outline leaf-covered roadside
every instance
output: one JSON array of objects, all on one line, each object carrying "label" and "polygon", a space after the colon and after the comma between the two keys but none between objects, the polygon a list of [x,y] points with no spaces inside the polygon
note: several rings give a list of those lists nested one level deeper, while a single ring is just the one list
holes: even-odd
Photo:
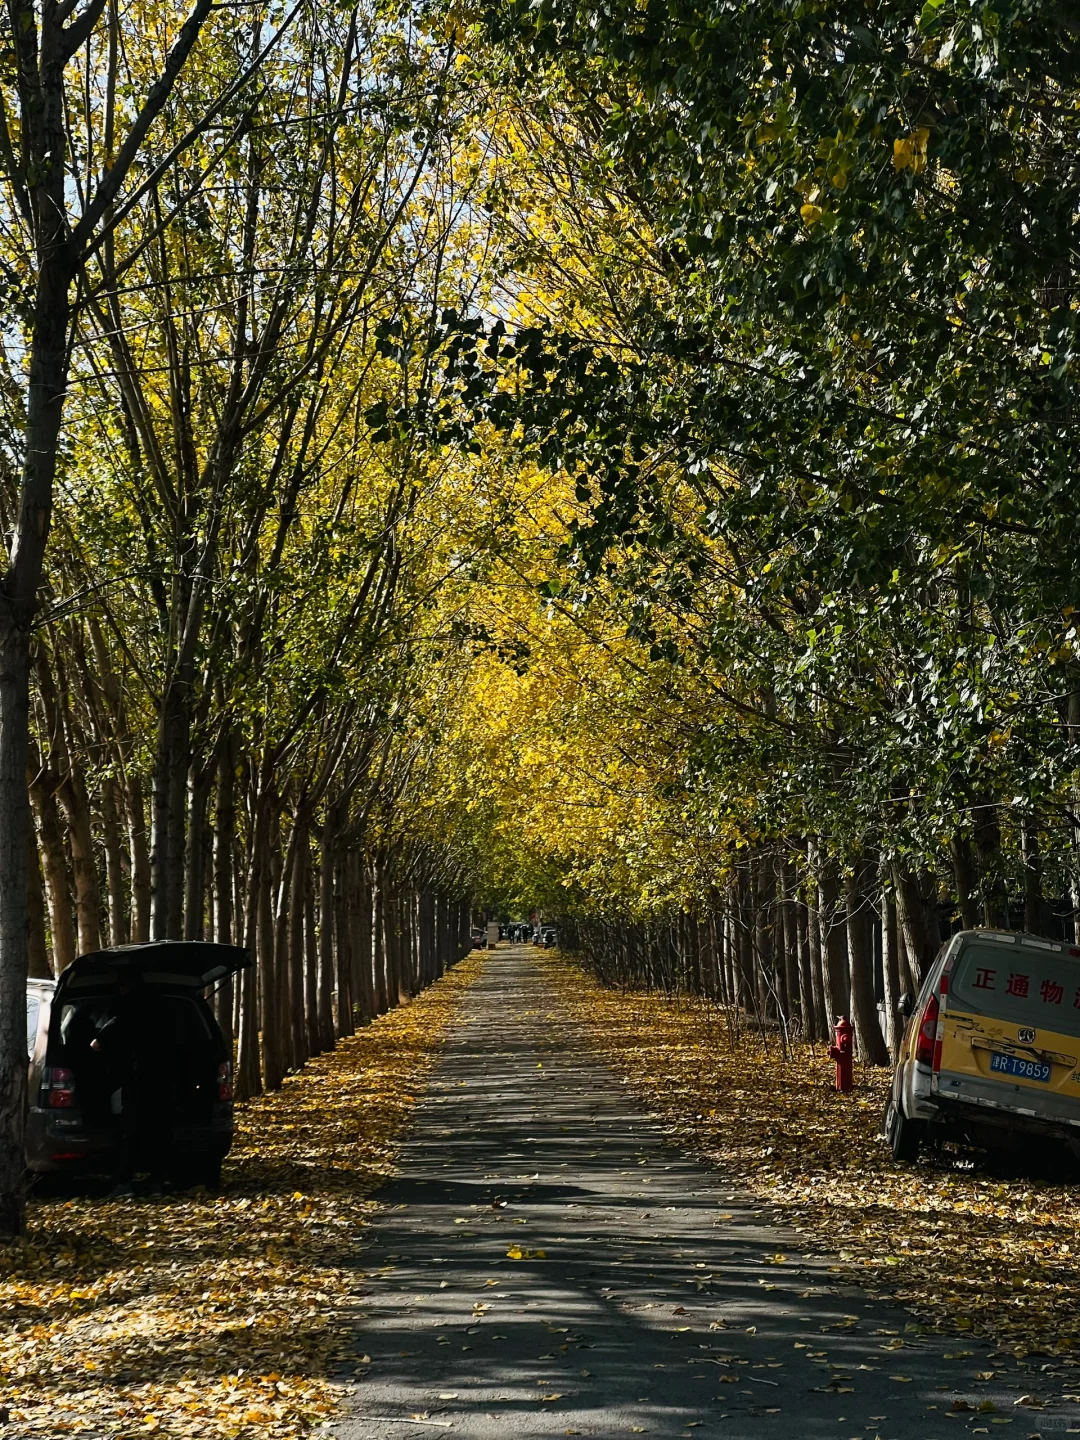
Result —
[{"label": "leaf-covered roadside", "polygon": [[299,1436],[336,1411],[341,1367],[350,1354],[349,1313],[365,1277],[354,1267],[356,1240],[376,1202],[367,1198],[393,1170],[396,1143],[465,988],[475,979],[483,957],[469,957],[412,1002],[388,1013],[288,1079],[282,1089],[239,1108],[237,1139],[224,1171],[222,1193],[108,1202],[77,1198],[33,1202],[27,1244],[0,1252],[0,1345],[1,1403],[7,1407],[15,1435],[198,1436],[202,1440]]},{"label": "leaf-covered roadside", "polygon": [[925,1161],[914,1169],[896,1166],[879,1134],[888,1072],[857,1070],[855,1092],[845,1098],[833,1090],[833,1068],[821,1046],[796,1045],[786,1061],[775,1038],[767,1047],[745,1032],[733,1051],[721,1012],[702,999],[606,990],[566,959],[544,956],[547,973],[569,1015],[633,1091],[669,1123],[672,1133],[738,1178],[870,1286],[884,1285],[934,1328],[987,1335],[1018,1355],[1080,1349],[1080,1191],[1067,1185],[1026,1178],[1002,1182],[956,1160]]}]

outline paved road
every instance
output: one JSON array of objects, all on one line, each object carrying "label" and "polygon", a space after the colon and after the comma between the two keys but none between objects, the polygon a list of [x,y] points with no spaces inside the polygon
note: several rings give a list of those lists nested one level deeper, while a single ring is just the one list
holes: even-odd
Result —
[{"label": "paved road", "polygon": [[[725,1185],[722,1175],[682,1155],[557,1017],[557,1003],[524,948],[494,951],[480,981],[471,990],[403,1152],[401,1177],[384,1192],[385,1208],[360,1261],[372,1287],[357,1318],[357,1379],[351,1418],[334,1428],[342,1440],[448,1433],[469,1440],[553,1436],[720,1436],[738,1440],[792,1440],[796,1437],[932,1440],[965,1432],[1028,1437],[1080,1432],[1080,1406],[1060,1398],[1080,1389],[1080,1372],[1057,1363],[1025,1371],[977,1343],[918,1336],[907,1313],[839,1282],[826,1257],[811,1257],[752,1198]],[[1048,1408],[1014,1404],[1033,1392]]]}]

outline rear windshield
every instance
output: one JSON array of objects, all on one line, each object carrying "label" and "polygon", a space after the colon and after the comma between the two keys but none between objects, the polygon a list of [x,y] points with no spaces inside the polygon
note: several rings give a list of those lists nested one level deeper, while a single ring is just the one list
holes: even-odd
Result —
[{"label": "rear windshield", "polygon": [[965,946],[954,965],[949,981],[950,1009],[954,1000],[963,1008],[988,1017],[1080,1037],[1080,962],[1060,952],[1044,952],[1013,945],[975,942]]},{"label": "rear windshield", "polygon": [[[216,1028],[205,1007],[189,996],[155,993],[151,992],[141,1013],[136,1016],[135,1033],[128,1038],[142,1053],[158,1053],[162,1059],[174,1056],[204,1057],[219,1047]],[[53,1063],[74,1059],[104,1033],[122,1012],[120,998],[113,993],[105,995],[81,995],[66,1001],[54,1009],[50,1031],[50,1052]]]}]

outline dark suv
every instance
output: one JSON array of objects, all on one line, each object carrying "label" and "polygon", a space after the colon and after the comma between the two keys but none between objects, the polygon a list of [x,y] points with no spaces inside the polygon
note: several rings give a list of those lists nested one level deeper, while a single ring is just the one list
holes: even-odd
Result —
[{"label": "dark suv", "polygon": [[52,987],[38,986],[36,1033],[31,1038],[26,1162],[32,1172],[86,1171],[110,1172],[123,1181],[139,1170],[166,1178],[216,1185],[234,1133],[230,1052],[204,995],[207,988],[251,964],[246,949],[205,942],[155,941],[91,953],[74,960]]}]

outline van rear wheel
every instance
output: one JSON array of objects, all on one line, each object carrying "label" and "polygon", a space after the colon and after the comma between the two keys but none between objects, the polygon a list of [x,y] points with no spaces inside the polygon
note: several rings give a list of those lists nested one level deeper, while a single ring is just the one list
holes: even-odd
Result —
[{"label": "van rear wheel", "polygon": [[893,1158],[897,1163],[912,1163],[917,1160],[924,1136],[925,1122],[914,1121],[905,1117],[899,1107],[894,1105],[891,1112],[888,1134],[888,1138]]}]

